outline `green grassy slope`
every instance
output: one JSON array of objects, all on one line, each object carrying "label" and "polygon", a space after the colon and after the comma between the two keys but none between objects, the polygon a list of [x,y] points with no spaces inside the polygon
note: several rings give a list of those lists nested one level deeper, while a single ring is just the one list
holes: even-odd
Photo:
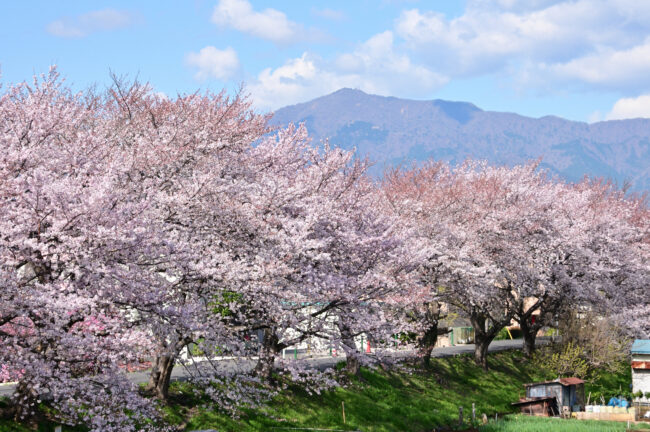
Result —
[{"label": "green grassy slope", "polygon": [[[245,410],[242,416],[237,420],[204,407],[205,401],[196,398],[188,384],[174,384],[172,388],[172,404],[165,408],[166,418],[181,430],[214,429],[221,431],[280,431],[292,428],[314,428],[371,431],[427,431],[458,423],[458,408],[462,405],[467,422],[471,417],[471,406],[475,404],[478,419],[483,412],[493,419],[495,413],[513,412],[510,404],[524,394],[523,383],[552,378],[543,374],[538,367],[526,361],[518,350],[490,355],[491,370],[486,373],[475,365],[470,356],[464,356],[432,360],[432,368],[425,370],[406,366],[387,371],[362,369],[363,380],[353,380],[346,388],[337,388],[319,395],[310,395],[296,386],[284,391],[266,406],[255,410]],[[513,416],[480,430],[487,432],[521,430],[525,432],[557,430],[570,432],[586,430],[618,431],[620,425],[599,425],[600,429],[594,429],[593,425],[576,421],[559,422],[554,419],[530,419],[519,416]],[[628,368],[623,367],[620,375],[603,374],[595,382],[586,384],[587,392],[615,392],[621,387],[629,386]],[[0,421],[0,432],[16,431],[22,432],[30,429],[13,423]],[[52,424],[44,423],[39,430],[53,431]],[[345,405],[346,423],[342,420],[342,401]],[[557,425],[574,427],[566,429],[556,429]]]},{"label": "green grassy slope", "polygon": [[[217,413],[192,408],[196,402],[190,398],[188,393],[177,387],[175,397],[178,402],[168,410],[169,418],[178,423],[186,423],[188,429],[204,429],[211,428],[230,431],[263,431],[275,428],[331,428],[370,431],[423,431],[457,422],[459,406],[463,406],[466,416],[470,416],[472,403],[476,406],[477,415],[511,412],[510,403],[516,400],[523,391],[522,384],[544,378],[536,374],[536,369],[527,363],[517,351],[491,355],[491,371],[486,373],[475,365],[469,356],[433,360],[431,370],[404,369],[397,371],[363,370],[363,380],[354,381],[346,388],[338,388],[320,395],[309,395],[297,388],[290,389],[263,409],[247,411],[240,420],[233,420]],[[342,422],[342,402],[345,402],[346,424]],[[187,397],[186,403],[180,402]]]}]

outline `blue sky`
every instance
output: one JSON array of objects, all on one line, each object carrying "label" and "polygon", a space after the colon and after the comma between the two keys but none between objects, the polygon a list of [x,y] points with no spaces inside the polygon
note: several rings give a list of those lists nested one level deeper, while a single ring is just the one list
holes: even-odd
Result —
[{"label": "blue sky", "polygon": [[170,96],[205,89],[235,91],[242,82],[260,110],[270,110],[322,96],[343,87],[358,88],[370,93],[417,99],[440,99],[469,101],[484,109],[515,112],[530,116],[555,115],[576,120],[589,121],[650,116],[650,1],[634,0],[448,0],[258,1],[254,0],[170,1],[64,1],[9,1],[0,3],[0,65],[3,84],[28,80],[55,64],[70,84],[79,89],[95,83],[104,87],[109,81],[109,70],[150,82],[155,89]]}]

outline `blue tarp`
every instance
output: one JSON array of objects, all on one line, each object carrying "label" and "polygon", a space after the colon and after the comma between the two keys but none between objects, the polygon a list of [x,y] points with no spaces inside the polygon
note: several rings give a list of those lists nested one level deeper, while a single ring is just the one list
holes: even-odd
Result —
[{"label": "blue tarp", "polygon": [[624,398],[620,398],[612,397],[609,401],[607,405],[607,406],[620,407],[627,408],[629,405],[628,401]]}]

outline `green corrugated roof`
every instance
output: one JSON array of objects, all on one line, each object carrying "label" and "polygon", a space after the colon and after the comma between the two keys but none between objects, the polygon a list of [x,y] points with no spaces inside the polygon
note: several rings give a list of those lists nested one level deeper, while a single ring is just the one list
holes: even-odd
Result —
[{"label": "green corrugated roof", "polygon": [[644,340],[639,339],[635,340],[632,346],[631,351],[632,354],[650,354],[650,340]]}]

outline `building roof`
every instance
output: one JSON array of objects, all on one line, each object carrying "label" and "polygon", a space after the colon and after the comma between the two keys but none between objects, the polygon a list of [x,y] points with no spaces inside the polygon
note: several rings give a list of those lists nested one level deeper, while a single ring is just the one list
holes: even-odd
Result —
[{"label": "building roof", "polygon": [[567,378],[562,378],[559,380],[561,384],[566,385],[572,385],[583,384],[584,382],[583,380],[576,377],[571,377]]},{"label": "building roof", "polygon": [[585,383],[584,381],[576,377],[571,377],[567,378],[560,378],[555,380],[540,382],[524,384],[525,387],[535,386],[539,385],[558,384],[565,386],[576,385]]},{"label": "building roof", "polygon": [[640,339],[636,339],[638,340],[635,340],[631,348],[631,353],[634,354],[650,354],[650,340],[648,339],[644,340]]},{"label": "building roof", "polygon": [[549,396],[547,397],[533,397],[520,399],[518,402],[514,402],[510,405],[517,406],[529,405],[540,404],[546,402],[556,401],[556,396]]}]

